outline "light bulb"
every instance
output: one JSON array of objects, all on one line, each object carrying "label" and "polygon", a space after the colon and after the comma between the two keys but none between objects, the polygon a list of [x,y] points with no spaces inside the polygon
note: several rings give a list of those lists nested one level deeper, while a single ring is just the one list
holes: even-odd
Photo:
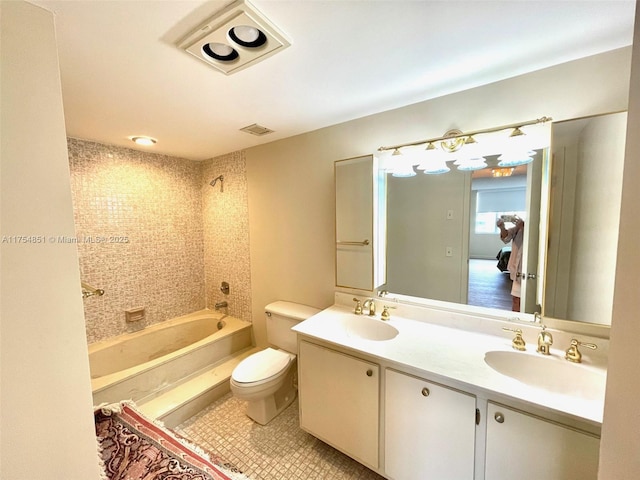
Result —
[{"label": "light bulb", "polygon": [[259,37],[259,30],[253,27],[245,25],[241,25],[233,28],[234,32],[239,39],[245,42],[250,43],[255,42]]},{"label": "light bulb", "polygon": [[158,141],[150,137],[144,136],[134,136],[129,138],[138,145],[146,146],[150,146],[155,144]]},{"label": "light bulb", "polygon": [[220,61],[232,61],[238,58],[238,52],[234,48],[229,45],[221,43],[215,42],[211,42],[213,43],[208,43],[202,46],[202,50],[203,54],[210,58]]},{"label": "light bulb", "polygon": [[487,165],[483,156],[478,158],[470,158],[460,162],[459,163],[457,169],[463,171],[472,171],[484,169]]}]

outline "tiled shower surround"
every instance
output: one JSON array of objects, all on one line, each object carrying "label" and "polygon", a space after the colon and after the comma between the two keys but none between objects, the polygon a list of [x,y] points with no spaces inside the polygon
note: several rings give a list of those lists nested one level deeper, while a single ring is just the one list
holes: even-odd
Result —
[{"label": "tiled shower surround", "polygon": [[[92,296],[84,300],[87,341],[92,343],[204,308],[223,300],[229,302],[229,314],[251,321],[247,190],[244,155],[240,152],[200,162],[69,138],[68,142],[75,223],[82,280],[106,291],[103,297]],[[145,320],[131,324],[126,322],[125,310],[144,306],[146,313]],[[217,175],[224,175],[224,192],[220,192],[220,181],[214,189],[208,183]],[[224,295],[219,287],[223,280],[231,283],[230,295]]]},{"label": "tiled shower surround", "polygon": [[[203,188],[202,201],[204,240],[206,302],[211,309],[217,301],[226,300],[234,316],[251,321],[250,260],[248,198],[244,152],[236,152],[202,162]],[[220,286],[223,281],[230,283],[230,293],[227,297],[221,293]],[[218,181],[213,187],[208,184],[219,175],[223,175],[223,182]]]}]

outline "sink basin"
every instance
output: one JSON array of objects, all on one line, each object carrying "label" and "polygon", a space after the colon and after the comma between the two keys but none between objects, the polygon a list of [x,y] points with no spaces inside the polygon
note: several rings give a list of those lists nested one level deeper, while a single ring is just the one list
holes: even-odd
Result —
[{"label": "sink basin", "polygon": [[395,338],[399,332],[395,327],[381,320],[353,314],[343,319],[343,324],[349,336],[362,339],[377,341],[383,341]]},{"label": "sink basin", "polygon": [[485,361],[489,366],[500,374],[505,375],[530,386],[543,389],[551,392],[582,397],[587,399],[600,400],[604,398],[606,375],[604,371],[599,370],[579,364],[570,363],[562,358],[512,351],[490,351],[485,354]]}]

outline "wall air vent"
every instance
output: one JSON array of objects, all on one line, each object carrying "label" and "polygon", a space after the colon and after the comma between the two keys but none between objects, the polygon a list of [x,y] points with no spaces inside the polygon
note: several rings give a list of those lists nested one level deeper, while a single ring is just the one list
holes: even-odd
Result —
[{"label": "wall air vent", "polygon": [[245,0],[238,0],[223,9],[190,34],[180,43],[179,47],[200,60],[228,75],[236,72],[265,59],[289,46],[290,42],[285,37],[277,28],[250,4]]},{"label": "wall air vent", "polygon": [[241,131],[249,133],[254,135],[261,136],[268,134],[275,132],[274,131],[265,127],[261,126],[257,124],[253,124],[248,126],[247,126],[240,129]]}]

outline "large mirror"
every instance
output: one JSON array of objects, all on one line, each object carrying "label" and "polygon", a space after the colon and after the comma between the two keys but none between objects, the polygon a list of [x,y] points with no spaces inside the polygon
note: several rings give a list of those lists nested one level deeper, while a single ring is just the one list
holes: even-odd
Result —
[{"label": "large mirror", "polygon": [[512,242],[503,243],[497,223],[503,215],[516,215],[524,220],[521,275],[522,281],[520,312],[529,313],[542,310],[546,317],[610,325],[626,126],[626,113],[618,113],[553,124],[549,148],[538,148],[532,154],[533,162],[507,171],[497,171],[497,156],[486,158],[487,168],[471,172],[453,169],[442,175],[425,175],[420,172],[410,178],[387,175],[387,281],[379,290],[387,290],[391,296],[410,296],[500,310],[514,310],[512,291],[513,277],[508,267],[514,247]]},{"label": "large mirror", "polygon": [[[539,310],[537,298],[538,240],[539,234],[542,169],[547,150],[540,149],[531,153],[532,162],[522,166],[503,168],[498,167],[498,154],[486,158],[487,168],[471,171],[464,171],[453,168],[445,174],[439,175],[418,174],[408,179],[387,175],[387,281],[384,288],[391,293],[504,310],[515,310],[530,313]],[[503,216],[520,218],[525,224],[514,242],[509,235],[503,239],[498,225]],[[522,301],[515,308],[512,290],[515,282],[521,289],[516,297]],[[515,229],[515,219],[507,218],[503,226],[506,232]]]}]

